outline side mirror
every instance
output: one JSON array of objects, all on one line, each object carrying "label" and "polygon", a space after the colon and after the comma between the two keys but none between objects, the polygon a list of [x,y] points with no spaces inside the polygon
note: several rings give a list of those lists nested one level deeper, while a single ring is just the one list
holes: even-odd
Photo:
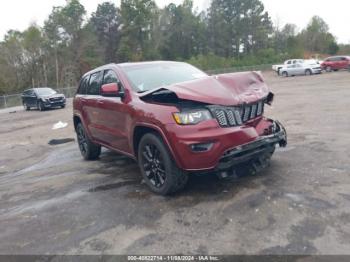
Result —
[{"label": "side mirror", "polygon": [[119,97],[123,98],[124,96],[124,90],[121,83],[120,82],[118,83],[113,83],[102,85],[101,90],[101,95],[107,97]]}]

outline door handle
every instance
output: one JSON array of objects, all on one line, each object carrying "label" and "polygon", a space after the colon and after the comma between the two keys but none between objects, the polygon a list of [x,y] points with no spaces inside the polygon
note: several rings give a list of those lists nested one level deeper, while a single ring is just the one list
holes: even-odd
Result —
[{"label": "door handle", "polygon": [[104,103],[104,101],[100,100],[98,100],[97,103],[101,105],[105,104]]}]

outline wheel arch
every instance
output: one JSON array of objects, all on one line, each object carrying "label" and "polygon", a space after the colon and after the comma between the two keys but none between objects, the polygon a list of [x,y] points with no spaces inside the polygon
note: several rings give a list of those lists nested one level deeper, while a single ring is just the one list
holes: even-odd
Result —
[{"label": "wheel arch", "polygon": [[80,117],[81,116],[75,115],[73,117],[74,128],[76,132],[77,125],[80,123],[82,123],[82,121]]},{"label": "wheel arch", "polygon": [[132,147],[133,153],[136,159],[138,158],[138,147],[140,142],[142,138],[145,134],[152,133],[158,135],[163,141],[166,147],[168,148],[169,152],[175,161],[178,167],[182,167],[182,166],[176,155],[173,150],[167,138],[162,129],[157,126],[143,123],[142,123],[135,125],[135,126],[133,130],[131,142],[132,142]]}]

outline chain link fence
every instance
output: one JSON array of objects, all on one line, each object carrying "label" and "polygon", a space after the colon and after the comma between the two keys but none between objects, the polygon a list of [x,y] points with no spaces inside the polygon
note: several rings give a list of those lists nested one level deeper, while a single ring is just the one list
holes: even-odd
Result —
[{"label": "chain link fence", "polygon": [[[212,70],[207,70],[206,72],[210,75],[238,72],[247,71],[263,71],[270,70],[272,65],[270,64],[263,64],[265,65],[249,66],[236,67],[228,68],[224,68]],[[11,94],[13,95],[8,95],[0,96],[0,108],[6,108],[11,107],[23,105],[22,104],[21,94]],[[76,90],[76,87],[69,87],[67,88],[57,88],[56,91],[63,94],[68,98],[72,98],[75,94]]]}]

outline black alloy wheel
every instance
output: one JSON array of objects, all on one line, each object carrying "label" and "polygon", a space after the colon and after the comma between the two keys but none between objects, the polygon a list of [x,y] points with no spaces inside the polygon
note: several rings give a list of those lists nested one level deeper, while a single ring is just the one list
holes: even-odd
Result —
[{"label": "black alloy wheel", "polygon": [[142,154],[142,159],[144,170],[145,173],[149,181],[157,188],[161,188],[164,184],[166,180],[166,176],[164,164],[161,154],[159,150],[155,145],[151,144],[148,144],[143,147]]},{"label": "black alloy wheel", "polygon": [[76,126],[77,139],[80,151],[85,160],[95,160],[100,156],[101,152],[101,146],[95,144],[89,139],[83,126],[81,123],[78,123],[77,128]]},{"label": "black alloy wheel", "polygon": [[82,154],[82,155],[86,155],[88,150],[88,146],[86,138],[85,132],[81,124],[80,123],[77,127],[77,137],[79,148]]},{"label": "black alloy wheel", "polygon": [[155,193],[161,195],[168,195],[176,192],[184,188],[188,180],[188,173],[178,167],[171,154],[167,146],[159,135],[155,133],[146,133],[141,139],[138,145],[137,157],[139,166],[144,180],[148,187]]}]

